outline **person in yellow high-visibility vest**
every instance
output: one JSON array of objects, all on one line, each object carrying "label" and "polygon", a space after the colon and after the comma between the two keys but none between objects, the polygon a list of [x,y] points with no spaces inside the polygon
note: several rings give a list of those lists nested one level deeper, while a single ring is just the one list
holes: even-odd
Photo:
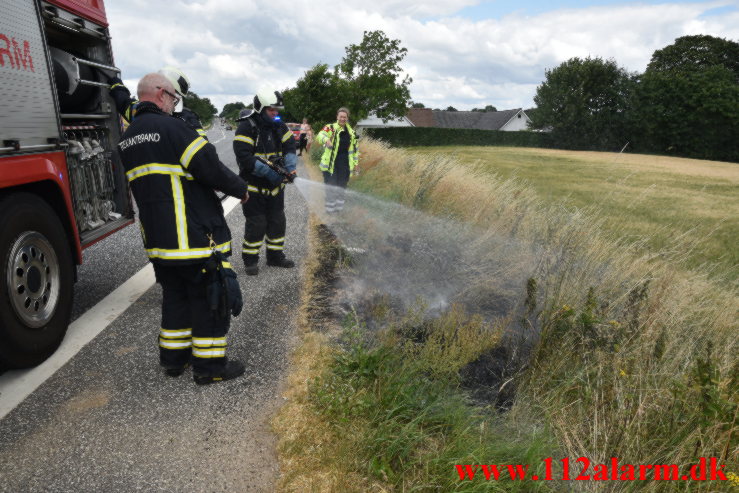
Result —
[{"label": "person in yellow high-visibility vest", "polygon": [[357,174],[359,154],[357,148],[357,140],[356,133],[348,123],[349,113],[347,108],[342,107],[337,112],[337,122],[324,126],[317,136],[316,141],[325,148],[321,160],[319,167],[323,173],[324,183],[328,185],[326,192],[325,209],[327,213],[341,212],[345,203],[345,191],[351,174]]}]

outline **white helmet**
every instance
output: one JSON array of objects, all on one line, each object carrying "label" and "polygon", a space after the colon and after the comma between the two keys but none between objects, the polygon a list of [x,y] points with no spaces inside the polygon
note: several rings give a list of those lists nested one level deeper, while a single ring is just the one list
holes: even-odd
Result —
[{"label": "white helmet", "polygon": [[265,107],[272,107],[278,109],[284,109],[284,104],[282,94],[278,91],[266,90],[264,91],[260,91],[254,98],[253,104],[255,112],[261,113]]},{"label": "white helmet", "polygon": [[166,66],[157,72],[167,78],[172,84],[176,92],[181,99],[187,95],[190,85],[189,81],[185,74],[177,68],[172,66]]}]

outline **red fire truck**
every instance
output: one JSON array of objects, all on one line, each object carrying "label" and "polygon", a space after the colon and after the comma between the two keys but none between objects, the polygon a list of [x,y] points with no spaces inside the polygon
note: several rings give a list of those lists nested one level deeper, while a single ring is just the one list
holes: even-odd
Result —
[{"label": "red fire truck", "polygon": [[120,121],[108,92],[107,78],[119,72],[114,63],[103,0],[0,0],[0,367],[18,368],[36,365],[53,353],[62,341],[70,321],[76,266],[81,264],[83,249],[133,222],[133,210],[124,172],[115,148],[121,132]]}]

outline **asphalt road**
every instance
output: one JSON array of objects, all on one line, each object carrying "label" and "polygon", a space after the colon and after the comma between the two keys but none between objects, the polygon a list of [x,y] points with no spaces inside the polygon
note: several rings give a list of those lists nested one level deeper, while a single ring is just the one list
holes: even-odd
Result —
[{"label": "asphalt road", "polygon": [[[278,471],[274,449],[275,442],[267,421],[280,404],[280,385],[287,368],[288,351],[296,339],[294,327],[305,254],[308,211],[306,203],[295,187],[288,185],[286,207],[287,213],[286,254],[297,261],[297,269],[266,268],[262,254],[259,277],[243,276],[243,264],[238,255],[233,258],[244,296],[244,312],[231,322],[228,356],[246,361],[247,375],[236,380],[207,386],[196,386],[189,371],[179,378],[166,378],[158,365],[157,335],[159,330],[161,291],[157,284],[151,288],[0,422],[0,492],[184,491],[232,492],[272,490]],[[131,226],[86,250],[75,293],[73,319],[77,319],[147,264],[137,226]],[[236,170],[231,144],[233,134],[217,126],[208,133],[224,163]],[[243,233],[244,217],[238,206],[227,216],[236,248]],[[22,378],[23,371],[8,372],[4,378]]]}]

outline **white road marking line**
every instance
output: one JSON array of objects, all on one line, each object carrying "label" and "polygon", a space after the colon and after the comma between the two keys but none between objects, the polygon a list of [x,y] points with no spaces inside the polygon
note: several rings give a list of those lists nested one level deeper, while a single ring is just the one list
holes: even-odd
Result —
[{"label": "white road marking line", "polygon": [[[69,327],[66,336],[58,350],[48,359],[37,367],[25,370],[10,370],[0,376],[0,421],[27,397],[63,366],[85,346],[129,308],[132,304],[153,286],[155,279],[152,264],[147,265],[72,323]],[[237,198],[229,197],[223,204],[225,214],[230,213],[233,208],[241,202]]]},{"label": "white road marking line", "polygon": [[221,137],[217,140],[211,143],[214,145],[225,139],[225,133],[222,127],[219,126],[219,130],[221,131]]}]

